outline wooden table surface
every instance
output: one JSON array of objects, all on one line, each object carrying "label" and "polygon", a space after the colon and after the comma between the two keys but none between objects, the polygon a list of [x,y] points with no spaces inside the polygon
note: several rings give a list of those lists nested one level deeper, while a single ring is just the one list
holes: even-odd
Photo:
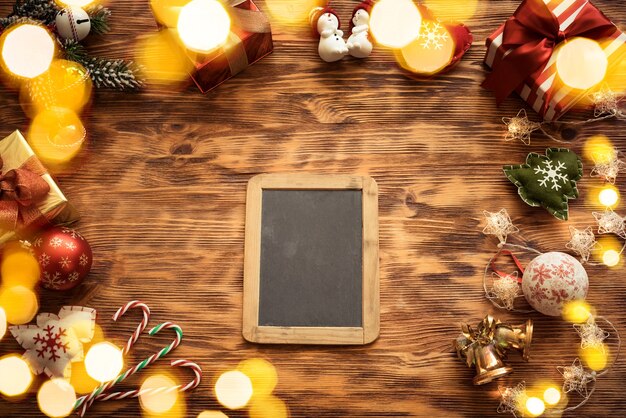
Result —
[{"label": "wooden table surface", "polygon": [[[93,246],[95,262],[89,278],[72,292],[41,291],[41,312],[55,312],[65,304],[84,305],[99,309],[99,322],[108,338],[121,344],[134,328],[137,316],[115,324],[109,319],[118,307],[131,299],[142,299],[153,309],[153,323],[171,319],[182,326],[186,335],[174,358],[194,359],[204,368],[203,384],[186,398],[186,416],[194,417],[203,410],[220,408],[211,390],[215,377],[244,359],[259,357],[273,362],[280,378],[275,394],[288,405],[291,417],[372,417],[376,416],[497,417],[497,383],[475,388],[470,381],[474,372],[457,360],[450,347],[463,322],[476,322],[488,313],[519,322],[530,316],[536,324],[530,365],[511,354],[515,374],[500,381],[505,384],[542,379],[561,381],[555,366],[570,364],[576,356],[577,335],[568,323],[536,314],[525,315],[496,311],[484,297],[481,285],[483,267],[496,248],[494,238],[481,235],[482,211],[507,208],[521,231],[519,236],[540,251],[565,250],[569,226],[585,227],[595,223],[590,211],[600,209],[588,193],[601,182],[589,176],[591,161],[585,160],[585,178],[580,182],[581,198],[571,203],[570,221],[560,222],[543,210],[526,206],[501,171],[502,164],[522,162],[527,153],[559,144],[537,135],[530,146],[503,140],[502,116],[513,116],[523,104],[516,96],[497,109],[492,95],[479,86],[486,72],[482,65],[485,38],[518,7],[519,0],[481,1],[474,16],[466,21],[475,35],[474,45],[455,71],[427,81],[414,81],[398,69],[391,54],[379,48],[367,61],[347,59],[334,66],[321,62],[307,25],[273,22],[275,52],[206,96],[193,87],[128,94],[98,90],[83,117],[89,136],[88,145],[68,170],[57,175],[60,186],[83,215],[77,227]],[[249,344],[241,337],[245,194],[247,181],[258,173],[370,174],[378,183],[380,192],[381,333],[376,343],[362,347],[281,346]],[[111,0],[112,32],[100,41],[91,40],[91,50],[114,57],[132,57],[137,38],[155,29],[147,1]],[[626,286],[623,265],[618,268],[588,267],[591,284],[588,300],[626,336]],[[624,415],[626,368],[622,360],[607,376],[601,378],[591,401],[569,417],[616,417]],[[2,137],[17,128],[26,131],[29,123],[14,92],[3,89],[0,98]],[[582,153],[585,138],[602,133],[626,152],[624,122],[608,121],[591,125],[571,148]],[[136,399],[95,405],[89,416],[136,417],[142,413]],[[39,417],[34,386],[30,395],[18,402],[0,399],[1,416]],[[626,6],[618,0],[595,0],[595,4],[617,23],[626,23]],[[169,338],[144,338],[135,351],[135,358],[152,352]],[[0,347],[0,354],[21,351],[13,339],[6,336]],[[348,17],[355,2],[336,2],[340,15]],[[1,0],[0,12],[9,14],[11,1]],[[589,117],[589,113],[571,113],[566,119]],[[622,175],[617,184],[625,194],[626,176]],[[246,416],[245,411],[227,412],[232,417]]]}]

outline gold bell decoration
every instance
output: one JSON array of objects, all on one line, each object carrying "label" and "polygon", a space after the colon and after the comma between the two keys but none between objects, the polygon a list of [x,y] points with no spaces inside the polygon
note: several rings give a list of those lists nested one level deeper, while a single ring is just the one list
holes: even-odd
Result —
[{"label": "gold bell decoration", "polygon": [[459,357],[466,362],[468,367],[474,366],[476,370],[476,376],[472,379],[475,385],[485,384],[512,372],[512,368],[506,365],[503,360],[509,350],[515,350],[520,352],[525,361],[528,361],[533,327],[531,319],[520,325],[510,325],[502,323],[488,314],[475,329],[468,324],[462,325],[462,334],[454,341],[453,345]]}]

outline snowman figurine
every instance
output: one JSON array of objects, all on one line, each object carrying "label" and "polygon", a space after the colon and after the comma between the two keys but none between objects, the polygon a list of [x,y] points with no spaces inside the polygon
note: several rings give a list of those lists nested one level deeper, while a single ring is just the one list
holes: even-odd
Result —
[{"label": "snowman figurine", "polygon": [[361,3],[354,9],[353,13],[351,29],[351,34],[347,42],[347,46],[350,55],[356,58],[365,58],[369,56],[374,48],[369,36],[369,28],[370,14],[373,4],[372,0],[366,0]]},{"label": "snowman figurine", "polygon": [[339,30],[340,24],[339,18],[333,9],[327,7],[325,8],[318,8],[314,9],[311,18],[311,24],[315,23],[315,26],[320,37],[318,52],[321,59],[327,62],[335,62],[342,59],[349,52],[343,37],[343,31]]}]

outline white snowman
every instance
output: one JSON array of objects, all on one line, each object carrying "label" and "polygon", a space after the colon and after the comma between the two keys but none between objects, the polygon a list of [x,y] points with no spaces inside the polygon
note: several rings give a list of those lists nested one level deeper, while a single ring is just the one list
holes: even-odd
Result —
[{"label": "white snowman", "polygon": [[316,27],[320,37],[318,52],[321,59],[327,62],[335,62],[342,59],[349,52],[343,37],[343,31],[339,30],[340,23],[336,13],[331,8],[320,8],[315,11],[312,20],[316,18]]},{"label": "white snowman", "polygon": [[353,26],[350,37],[348,38],[347,45],[350,55],[356,58],[365,58],[369,56],[374,48],[369,36],[369,26],[370,16],[365,5],[361,4],[355,9],[352,20]]}]

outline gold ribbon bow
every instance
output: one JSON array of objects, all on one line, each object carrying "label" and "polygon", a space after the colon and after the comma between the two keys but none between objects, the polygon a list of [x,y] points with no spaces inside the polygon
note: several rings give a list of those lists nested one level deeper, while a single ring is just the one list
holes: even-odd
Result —
[{"label": "gold ribbon bow", "polygon": [[[33,156],[23,163],[19,168],[10,170],[0,175],[0,228],[8,230],[22,230],[28,227],[46,223],[45,218],[36,205],[44,200],[50,191],[50,185],[40,176],[47,172],[37,158]],[[4,163],[0,156],[0,171]]]}]

